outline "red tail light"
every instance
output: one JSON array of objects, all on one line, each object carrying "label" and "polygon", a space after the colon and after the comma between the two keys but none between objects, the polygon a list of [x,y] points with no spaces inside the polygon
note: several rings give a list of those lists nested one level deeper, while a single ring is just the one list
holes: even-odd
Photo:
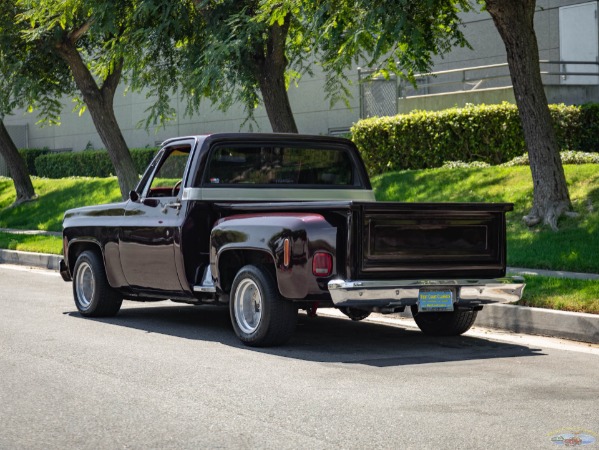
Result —
[{"label": "red tail light", "polygon": [[319,277],[326,277],[332,275],[333,266],[333,262],[332,255],[328,253],[322,252],[318,252],[313,255],[312,269],[313,275]]}]

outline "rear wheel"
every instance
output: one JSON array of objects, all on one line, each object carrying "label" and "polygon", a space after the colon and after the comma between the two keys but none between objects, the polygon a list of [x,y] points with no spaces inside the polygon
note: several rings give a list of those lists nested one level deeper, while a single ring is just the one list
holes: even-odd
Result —
[{"label": "rear wheel", "polygon": [[339,308],[341,312],[351,319],[353,321],[360,321],[365,319],[370,316],[371,312],[370,311],[362,310],[357,308],[349,307],[341,307],[343,308]]},{"label": "rear wheel", "polygon": [[77,308],[82,315],[90,317],[114,316],[120,309],[122,302],[122,298],[119,293],[110,286],[106,277],[103,261],[97,253],[90,251],[85,251],[78,257],[74,268],[73,285],[73,291],[75,303]]},{"label": "rear wheel", "polygon": [[417,312],[417,306],[412,306],[412,313],[415,321],[419,328],[426,334],[436,336],[455,336],[463,334],[471,328],[474,323],[477,316],[477,311],[468,310],[464,311],[442,312]]},{"label": "rear wheel", "polygon": [[279,295],[277,287],[272,275],[266,270],[260,267],[249,265],[242,268],[237,274],[233,282],[230,300],[230,312],[232,324],[236,334],[243,343],[250,346],[263,347],[283,344],[290,338],[295,330],[297,319],[297,308],[291,302],[282,300]]}]

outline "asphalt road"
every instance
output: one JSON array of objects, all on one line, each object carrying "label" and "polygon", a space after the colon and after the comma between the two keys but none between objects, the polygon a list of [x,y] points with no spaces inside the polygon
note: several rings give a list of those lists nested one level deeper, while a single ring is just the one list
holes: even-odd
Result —
[{"label": "asphalt road", "polygon": [[243,448],[279,449],[298,448],[428,448],[435,449],[458,448],[555,448],[551,439],[577,431],[595,441],[587,448],[599,448],[599,347],[549,339],[475,329],[464,336],[455,338],[427,338],[404,320],[354,323],[347,319],[326,316],[310,319],[301,314],[297,332],[286,347],[257,350],[244,347],[235,339],[225,310],[173,304],[127,302],[116,318],[97,320],[83,319],[73,305],[70,283],[64,283],[55,272],[0,265],[0,449]]}]

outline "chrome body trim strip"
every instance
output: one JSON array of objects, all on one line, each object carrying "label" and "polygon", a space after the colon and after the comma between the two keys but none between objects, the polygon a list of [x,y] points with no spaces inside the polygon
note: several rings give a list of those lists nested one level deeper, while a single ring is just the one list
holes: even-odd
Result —
[{"label": "chrome body trim strip", "polygon": [[210,293],[216,293],[216,288],[213,286],[207,286],[197,285],[193,287],[193,291],[195,292]]},{"label": "chrome body trim strip", "polygon": [[262,202],[277,201],[291,201],[295,200],[308,201],[329,201],[342,200],[365,201],[375,201],[373,190],[363,189],[336,189],[332,188],[312,189],[288,189],[278,187],[274,189],[251,187],[245,185],[241,185],[237,188],[220,187],[210,188],[184,188],[181,200],[209,201],[258,201]]}]

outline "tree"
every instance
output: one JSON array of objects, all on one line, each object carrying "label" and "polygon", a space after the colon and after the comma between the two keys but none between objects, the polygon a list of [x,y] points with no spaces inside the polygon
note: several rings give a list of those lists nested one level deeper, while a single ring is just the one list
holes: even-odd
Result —
[{"label": "tree", "polygon": [[197,12],[195,19],[194,36],[188,40],[181,53],[181,91],[188,102],[190,111],[197,111],[202,99],[208,99],[225,111],[235,103],[243,105],[250,120],[256,106],[263,101],[273,131],[298,133],[287,93],[287,88],[292,78],[299,77],[306,51],[301,44],[301,25],[292,14],[286,14],[277,21],[269,22],[261,20],[260,0],[198,0],[196,4]]},{"label": "tree", "polygon": [[16,199],[12,206],[15,206],[24,202],[34,200],[36,196],[29,172],[23,159],[19,153],[6,128],[2,119],[0,119],[0,154],[6,163],[13,181],[16,193]]},{"label": "tree", "polygon": [[14,93],[14,60],[11,58],[15,55],[10,49],[16,48],[8,40],[9,36],[14,37],[6,27],[2,26],[0,30],[2,37],[0,41],[0,154],[6,163],[14,183],[16,194],[16,198],[14,205],[31,200],[35,199],[35,191],[26,165],[23,159],[19,153],[4,124],[4,117],[8,114],[15,108]]},{"label": "tree", "polygon": [[26,165],[10,136],[4,124],[4,117],[17,108],[39,109],[42,120],[52,123],[56,121],[60,108],[59,98],[73,87],[66,76],[66,67],[54,58],[47,48],[34,46],[23,40],[22,29],[15,19],[19,11],[14,1],[7,0],[0,3],[0,153],[6,162],[15,186],[16,199],[13,205],[35,199],[35,191]]},{"label": "tree", "polygon": [[177,92],[177,74],[181,72],[177,59],[185,42],[194,39],[192,26],[195,15],[195,4],[193,0],[127,0],[116,2],[109,0],[67,0],[60,2],[52,0],[17,0],[26,10],[19,18],[29,26],[26,33],[30,42],[52,46],[54,52],[65,62],[80,93],[81,111],[88,109],[98,133],[107,150],[116,172],[122,196],[126,198],[137,182],[138,176],[132,158],[114,114],[113,102],[117,87],[122,80],[134,90],[145,90],[152,101],[146,122],[147,129],[152,121],[162,124],[174,116],[174,110],[169,104],[171,94]]},{"label": "tree", "polygon": [[527,146],[533,182],[533,203],[532,210],[524,219],[528,226],[532,226],[542,222],[556,229],[559,217],[572,209],[556,138],[540,73],[538,45],[534,28],[534,17],[536,0],[486,0],[485,4],[505,45],[512,84]]},{"label": "tree", "polygon": [[[261,0],[197,0],[196,35],[184,47],[181,77],[182,93],[187,99],[191,110],[197,110],[201,100],[206,97],[226,111],[234,102],[243,104],[250,119],[257,104],[263,102],[273,130],[283,132],[298,132],[287,93],[290,82],[306,73],[312,73],[311,67],[320,56],[324,57],[323,67],[327,73],[327,92],[332,101],[347,97],[345,70],[367,53],[374,60],[387,53],[399,57],[399,65],[412,71],[415,67],[421,69],[430,67],[430,52],[442,53],[450,49],[452,44],[465,42],[458,28],[457,11],[452,2],[415,2],[404,0],[394,3],[393,14],[388,14],[388,5],[379,2],[338,0],[332,1]],[[457,2],[465,8],[469,3],[465,0]],[[391,23],[389,17],[402,19]],[[395,31],[393,39],[389,38],[391,31]],[[390,65],[393,58],[387,58]]]},{"label": "tree", "polygon": [[25,33],[30,43],[49,48],[69,67],[72,77],[91,116],[97,131],[107,150],[117,176],[122,196],[126,198],[138,181],[138,175],[130,153],[114,114],[113,102],[115,93],[121,79],[124,67],[127,31],[131,29],[135,6],[135,1],[111,2],[98,0],[84,2],[77,0],[58,2],[50,0],[17,0],[24,11],[19,17],[20,23],[27,26]]}]

